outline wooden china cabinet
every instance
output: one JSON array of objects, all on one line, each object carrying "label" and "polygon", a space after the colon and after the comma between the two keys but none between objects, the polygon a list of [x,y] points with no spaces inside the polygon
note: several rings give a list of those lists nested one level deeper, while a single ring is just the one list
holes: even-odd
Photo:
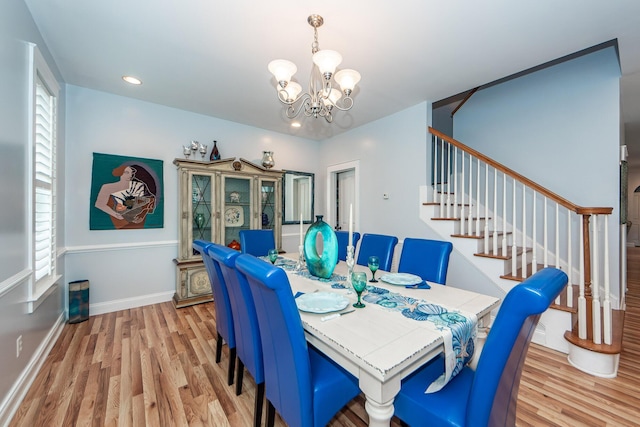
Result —
[{"label": "wooden china cabinet", "polygon": [[229,246],[233,242],[239,242],[239,231],[245,229],[273,229],[277,248],[281,249],[282,223],[282,179],[284,172],[265,168],[243,159],[229,158],[215,161],[202,161],[186,159],[175,159],[173,163],[178,167],[178,255],[174,262],[176,266],[176,292],[174,296],[174,302],[177,308],[213,300],[207,272],[203,263],[201,254],[193,249],[192,242],[199,239]]}]

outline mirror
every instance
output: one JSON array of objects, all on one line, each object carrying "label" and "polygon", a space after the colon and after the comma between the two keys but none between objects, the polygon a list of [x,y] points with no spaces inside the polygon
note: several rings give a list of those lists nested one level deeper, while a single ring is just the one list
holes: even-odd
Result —
[{"label": "mirror", "polygon": [[314,220],[314,174],[312,173],[293,171],[285,171],[283,183],[283,205],[284,209],[283,224],[299,224],[301,214],[304,223],[312,223]]}]

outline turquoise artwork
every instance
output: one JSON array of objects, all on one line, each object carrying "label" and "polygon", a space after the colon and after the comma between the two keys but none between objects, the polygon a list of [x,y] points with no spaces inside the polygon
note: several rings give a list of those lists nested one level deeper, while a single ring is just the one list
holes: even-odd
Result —
[{"label": "turquoise artwork", "polygon": [[[338,261],[338,244],[337,237],[331,226],[322,220],[323,215],[316,215],[316,221],[308,229],[304,239],[304,255],[309,273],[314,276],[326,279],[330,278]],[[321,255],[318,254],[317,243],[317,237],[319,233],[322,238],[322,251]]]}]

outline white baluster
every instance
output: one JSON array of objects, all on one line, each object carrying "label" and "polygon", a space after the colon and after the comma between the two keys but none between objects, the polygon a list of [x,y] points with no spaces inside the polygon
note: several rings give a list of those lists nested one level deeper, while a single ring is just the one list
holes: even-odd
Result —
[{"label": "white baluster", "polygon": [[473,160],[470,154],[469,161],[469,202],[468,219],[467,224],[468,230],[467,235],[471,236],[473,233],[473,209],[474,203],[477,203],[477,200],[473,199],[473,190],[474,186],[473,183]]},{"label": "white baluster", "polygon": [[579,216],[580,221],[579,230],[580,228],[579,237],[580,235],[579,244],[579,286],[578,309],[578,315],[579,337],[581,339],[587,339],[586,311],[585,282],[584,248],[584,231],[582,227],[583,215]]},{"label": "white baluster", "polygon": [[494,199],[493,208],[493,243],[492,254],[497,256],[498,250],[498,230],[497,207],[498,193],[497,186],[498,188],[497,174],[497,170],[498,169],[494,168],[494,194],[493,201]]},{"label": "white baluster", "polygon": [[566,290],[567,300],[567,307],[573,307],[573,297],[572,274],[573,274],[572,267],[573,263],[572,258],[572,248],[573,244],[572,237],[572,222],[571,220],[572,216],[572,212],[567,207],[567,264],[568,262],[567,268],[568,282]]},{"label": "white baluster", "polygon": [[484,232],[483,230],[484,238],[484,253],[489,254],[490,233],[489,232],[489,178],[489,166],[486,162],[485,167],[485,181],[484,214]]},{"label": "white baluster", "polygon": [[453,218],[458,218],[458,178],[457,180],[458,174],[457,166],[458,152],[458,148],[454,146],[454,165],[453,176],[454,180],[453,197],[454,195],[453,204]]},{"label": "white baluster", "polygon": [[507,252],[507,214],[506,210],[507,198],[507,177],[506,173],[503,173],[503,187],[502,210],[502,215],[503,221],[502,230],[503,234],[502,241],[502,256],[506,258]]},{"label": "white baluster", "polygon": [[445,176],[444,172],[445,164],[445,158],[444,154],[445,150],[445,142],[446,141],[442,140],[440,166],[440,181],[439,186],[440,202],[440,206],[439,217],[445,217],[445,205],[444,186],[444,182]]},{"label": "white baluster", "polygon": [[599,288],[599,266],[600,260],[598,256],[598,229],[597,225],[598,219],[598,215],[593,215],[593,240],[592,271],[593,271],[591,284],[592,296],[593,297],[592,304],[592,315],[593,337],[593,342],[596,344],[601,344],[602,340],[600,305]]},{"label": "white baluster", "polygon": [[544,267],[548,267],[548,254],[549,250],[548,243],[548,200],[545,196],[544,203],[544,207],[543,224],[544,222],[543,231],[544,235],[543,236],[543,261]]},{"label": "white baluster", "polygon": [[609,265],[609,240],[608,236],[609,220],[609,215],[605,215],[604,238],[604,293],[603,312],[604,316],[603,323],[605,344],[612,345],[612,314],[610,296]]},{"label": "white baluster", "polygon": [[557,268],[561,268],[560,257],[560,246],[559,233],[560,235],[559,228],[559,206],[557,202],[556,205],[556,211],[555,216],[556,214],[555,228],[556,232],[555,233],[555,265]]},{"label": "white baluster", "polygon": [[[522,186],[522,239],[523,255],[527,244],[526,237],[527,229],[526,212],[527,214],[526,207],[526,187],[524,183]],[[526,256],[521,256],[521,267],[522,271],[521,276],[523,278],[528,278],[527,273]]]},{"label": "white baluster", "polygon": [[461,201],[460,224],[460,234],[463,235],[465,234],[465,225],[466,227],[465,218],[466,211],[465,206],[465,181],[466,177],[465,162],[466,153],[462,150],[461,157]]},{"label": "white baluster", "polygon": [[477,179],[476,202],[476,219],[475,232],[476,236],[480,236],[480,207],[479,202],[481,198],[480,191],[480,186],[481,168],[480,159],[478,159],[477,166]]},{"label": "white baluster", "polygon": [[[536,201],[537,195],[535,189],[532,192],[532,261],[531,274],[534,274],[537,270],[537,226],[536,228],[537,222]],[[523,254],[522,255],[523,259],[526,259],[526,251],[523,250]]]},{"label": "white baluster", "polygon": [[517,271],[517,215],[516,190],[517,184],[514,178],[513,182],[512,213],[512,257],[511,261],[512,267],[512,275],[515,276]]},{"label": "white baluster", "polygon": [[447,187],[447,201],[446,218],[451,218],[451,195],[452,191],[451,184],[451,144],[447,144],[447,160],[446,165]]}]

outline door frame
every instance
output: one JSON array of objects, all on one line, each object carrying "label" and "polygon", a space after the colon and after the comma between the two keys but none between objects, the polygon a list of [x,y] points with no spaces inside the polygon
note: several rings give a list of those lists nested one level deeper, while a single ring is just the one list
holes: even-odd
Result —
[{"label": "door frame", "polygon": [[335,216],[336,184],[337,175],[338,173],[350,170],[354,170],[354,199],[355,203],[354,216],[354,231],[359,230],[360,196],[360,175],[359,160],[353,160],[355,161],[346,162],[328,166],[326,175],[327,177],[326,189],[327,187],[326,198],[327,213],[325,221],[333,227],[335,224]]}]

